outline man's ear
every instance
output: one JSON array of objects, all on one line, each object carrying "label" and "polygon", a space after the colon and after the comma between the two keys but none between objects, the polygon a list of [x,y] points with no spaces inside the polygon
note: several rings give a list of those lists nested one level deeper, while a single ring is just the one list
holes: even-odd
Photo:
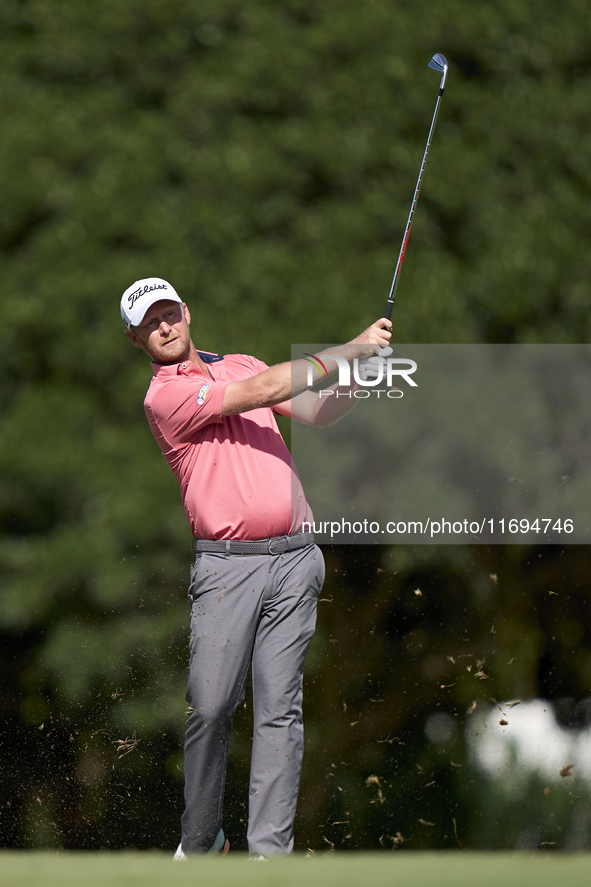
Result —
[{"label": "man's ear", "polygon": [[130,330],[125,329],[125,334],[130,340],[134,346],[138,348],[143,349],[143,345],[136,335]]},{"label": "man's ear", "polygon": [[182,308],[184,313],[187,324],[188,325],[190,325],[191,319],[189,310],[185,302],[182,303]]}]

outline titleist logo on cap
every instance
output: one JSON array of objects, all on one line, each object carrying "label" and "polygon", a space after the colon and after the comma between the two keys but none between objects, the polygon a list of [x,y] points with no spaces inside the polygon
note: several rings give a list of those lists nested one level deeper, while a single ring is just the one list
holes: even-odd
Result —
[{"label": "titleist logo on cap", "polygon": [[120,305],[121,315],[128,329],[139,325],[149,308],[158,301],[171,301],[183,304],[181,299],[172,285],[164,279],[159,277],[150,277],[137,280],[128,287],[122,295]]},{"label": "titleist logo on cap", "polygon": [[148,292],[160,289],[166,289],[168,288],[166,284],[155,284],[157,285],[144,286],[139,288],[128,295],[129,308],[131,308],[139,298]]}]

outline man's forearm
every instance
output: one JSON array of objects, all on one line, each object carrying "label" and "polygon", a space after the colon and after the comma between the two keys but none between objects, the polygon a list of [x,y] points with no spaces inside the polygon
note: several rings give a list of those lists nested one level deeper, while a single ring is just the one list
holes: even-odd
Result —
[{"label": "man's forearm", "polygon": [[292,399],[309,388],[309,377],[312,373],[312,386],[322,379],[322,373],[305,360],[297,360],[276,365],[269,368],[245,381],[249,384],[239,383],[231,383],[228,387],[224,396],[223,415],[229,415],[246,411],[263,406],[271,407]]},{"label": "man's forearm", "polygon": [[303,392],[290,401],[290,414],[293,419],[302,423],[321,427],[325,427],[335,423],[353,409],[356,402],[355,393],[360,387],[355,383],[350,386],[342,386],[335,383],[319,391],[309,391]]},{"label": "man's forearm", "polygon": [[[311,362],[301,359],[286,363],[278,364],[246,380],[231,383],[227,386],[224,396],[222,416],[231,415],[265,406],[272,407],[295,398],[303,392],[320,382],[325,375]],[[331,355],[347,362],[373,354],[390,341],[389,328],[391,324],[389,320],[381,319],[357,338],[346,344],[333,347],[317,356],[329,358]]]}]

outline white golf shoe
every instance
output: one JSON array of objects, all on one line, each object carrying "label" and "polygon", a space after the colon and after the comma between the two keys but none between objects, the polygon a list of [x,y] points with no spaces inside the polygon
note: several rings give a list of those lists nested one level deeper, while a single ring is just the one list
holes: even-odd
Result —
[{"label": "white golf shoe", "polygon": [[[221,828],[212,846],[206,853],[217,853],[221,855],[225,855],[228,853],[230,846],[229,840],[225,836]],[[187,861],[188,857],[182,850],[182,841],[178,846],[176,851],[173,857],[173,861]]]}]

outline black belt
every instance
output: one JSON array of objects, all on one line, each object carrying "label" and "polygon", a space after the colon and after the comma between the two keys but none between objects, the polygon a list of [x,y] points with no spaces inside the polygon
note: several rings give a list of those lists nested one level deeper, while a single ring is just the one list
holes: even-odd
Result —
[{"label": "black belt", "polygon": [[209,552],[214,553],[247,555],[254,554],[279,554],[301,548],[314,543],[314,536],[311,532],[303,533],[294,534],[253,541],[231,540],[216,540],[194,539],[194,547],[196,552]]}]

